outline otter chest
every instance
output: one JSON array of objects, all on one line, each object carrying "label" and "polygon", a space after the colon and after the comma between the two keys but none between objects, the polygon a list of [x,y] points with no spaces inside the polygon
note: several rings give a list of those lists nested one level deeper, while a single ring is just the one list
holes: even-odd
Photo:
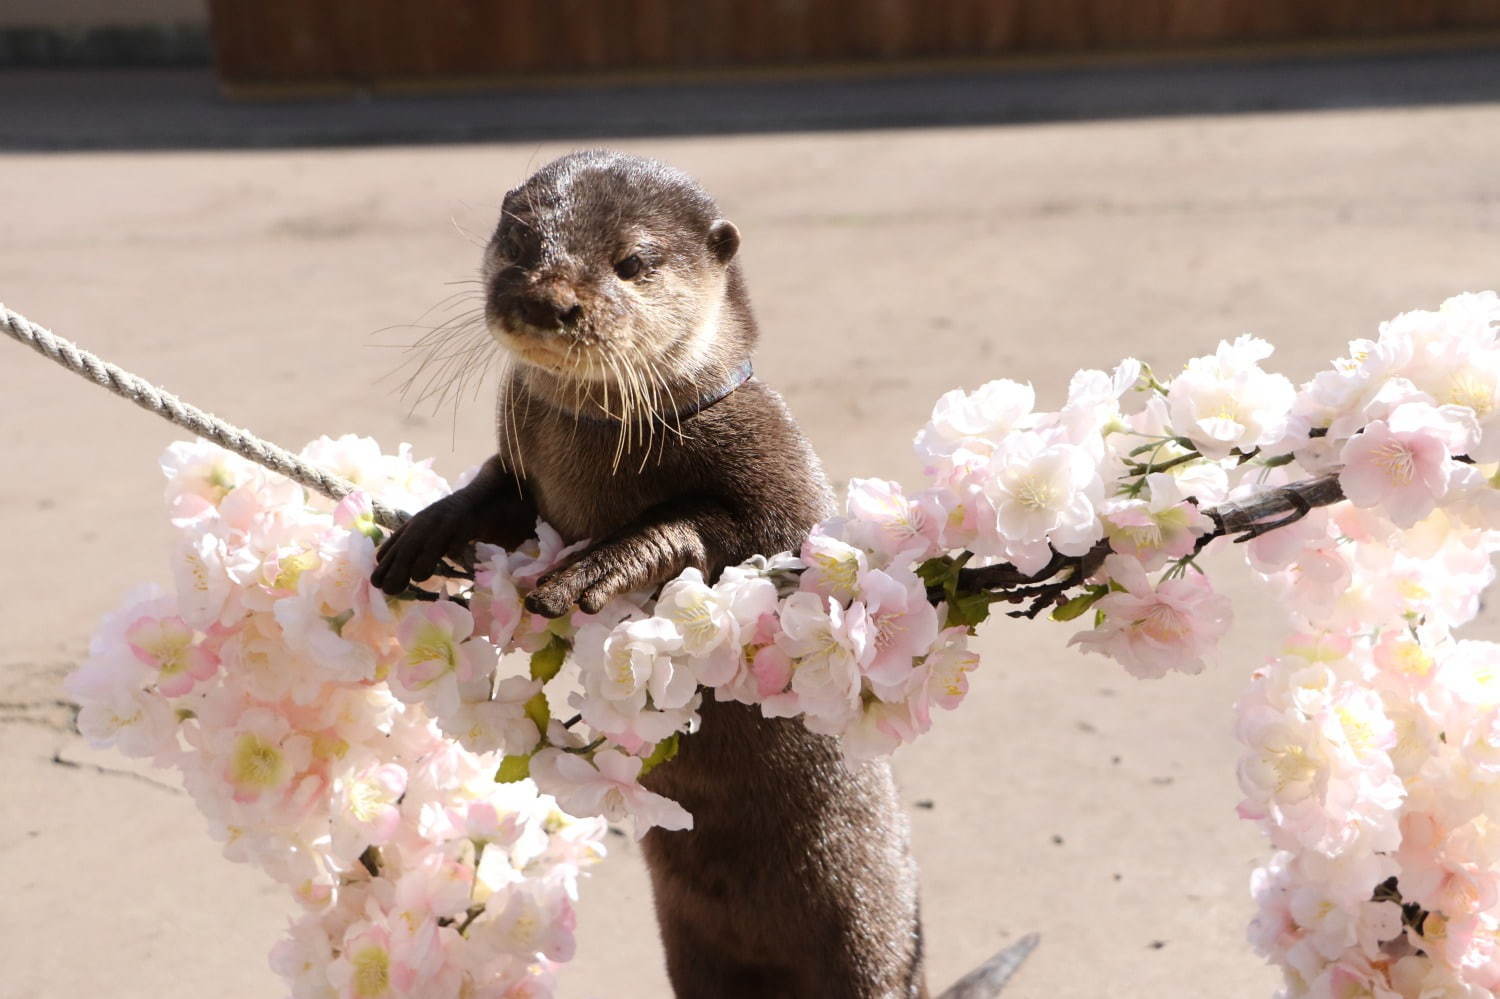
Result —
[{"label": "otter chest", "polygon": [[[662,456],[654,448],[649,459],[643,463],[644,448],[637,447],[616,456],[616,429],[603,425],[582,424],[563,427],[537,427],[522,440],[523,474],[541,516],[568,540],[602,539],[636,520],[648,509],[682,494],[693,478],[683,474],[669,441]],[[662,444],[659,430],[657,448]]]}]

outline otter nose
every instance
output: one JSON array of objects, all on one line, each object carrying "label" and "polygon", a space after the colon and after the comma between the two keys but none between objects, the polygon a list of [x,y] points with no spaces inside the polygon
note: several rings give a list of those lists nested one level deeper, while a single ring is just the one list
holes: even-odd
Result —
[{"label": "otter nose", "polygon": [[558,288],[548,291],[536,291],[522,297],[518,302],[519,310],[527,323],[542,329],[560,329],[575,325],[581,317],[582,309],[575,294],[570,290]]}]

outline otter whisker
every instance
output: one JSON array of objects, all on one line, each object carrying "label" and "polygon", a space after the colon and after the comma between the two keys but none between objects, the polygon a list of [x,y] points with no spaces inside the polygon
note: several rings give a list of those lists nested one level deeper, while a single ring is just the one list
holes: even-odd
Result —
[{"label": "otter whisker", "polygon": [[455,319],[451,318],[436,327],[423,325],[420,321],[436,311],[450,311],[462,304],[467,299],[475,299],[481,303],[464,315],[481,312],[483,308],[483,295],[474,289],[463,289],[445,296],[419,314],[413,322],[392,324],[372,330],[367,336],[375,337],[399,329],[424,329],[431,330],[440,329]]},{"label": "otter whisker", "polygon": [[622,358],[622,363],[630,373],[632,380],[643,403],[643,410],[641,417],[646,435],[646,439],[640,464],[637,469],[638,473],[644,469],[649,461],[652,448],[656,438],[656,423],[660,418],[658,410],[661,400],[655,385],[647,382],[639,366],[633,363],[627,358]]},{"label": "otter whisker", "polygon": [[[449,391],[460,395],[464,385],[472,373],[472,365],[467,364],[477,355],[493,349],[493,343],[486,337],[476,336],[477,329],[455,330],[451,335],[433,343],[414,371],[401,386],[402,396],[408,396],[420,381],[422,389],[413,403],[413,409],[435,395],[440,407]],[[434,368],[425,381],[421,381],[423,374],[430,368]]]},{"label": "otter whisker", "polygon": [[627,365],[611,351],[605,350],[603,357],[613,373],[616,386],[620,391],[621,400],[620,429],[617,439],[615,453],[612,465],[612,472],[617,472],[623,456],[628,453],[635,438],[634,418],[638,408],[637,389]]},{"label": "otter whisker", "polygon": [[665,374],[661,369],[659,360],[646,357],[642,352],[637,349],[636,354],[638,360],[643,366],[645,370],[661,387],[662,392],[671,406],[671,413],[675,423],[675,427],[669,426],[663,418],[662,423],[664,430],[670,430],[681,440],[687,439],[682,430],[681,422],[680,407],[676,405]]},{"label": "otter whisker", "polygon": [[619,417],[620,426],[617,432],[616,445],[611,467],[612,474],[618,470],[626,435],[629,431],[625,422],[627,409],[624,386],[617,366],[609,353],[605,351],[601,356],[601,362],[609,368],[611,377],[604,381],[606,401],[606,413],[613,419],[615,415],[608,407],[609,387],[614,380],[621,393],[621,411]]},{"label": "otter whisker", "polygon": [[[573,417],[569,435],[569,450],[573,449],[576,445],[581,419],[581,406],[586,404],[587,398],[580,403],[580,394],[584,392],[586,379],[574,378],[573,385],[572,404],[571,408]],[[571,370],[575,370],[577,363],[573,355],[582,349],[580,341],[574,340],[570,345],[565,359]],[[592,373],[592,359],[588,373]],[[589,358],[585,352],[584,357]]]},{"label": "otter whisker", "polygon": [[503,407],[502,418],[502,431],[508,456],[512,467],[523,479],[525,475],[524,457],[521,452],[519,429],[516,424],[513,393],[519,382],[519,377],[515,371],[516,363],[514,357],[506,353],[507,371],[500,397],[500,403]]},{"label": "otter whisker", "polygon": [[450,216],[449,222],[456,232],[468,242],[472,245],[482,249],[486,247],[488,242],[487,240],[481,240],[468,230],[455,218]]},{"label": "otter whisker", "polygon": [[[476,397],[497,352],[496,345],[480,321],[470,318],[455,321],[429,333],[411,347],[416,359],[413,369],[399,387],[402,397],[410,399],[409,412],[414,412],[431,399],[434,414],[451,401],[454,411],[454,432],[456,436],[457,407],[472,382]],[[414,362],[410,358],[397,369]]]},{"label": "otter whisker", "polygon": [[[681,418],[678,406],[667,381],[656,362],[635,347],[628,344],[631,355],[628,366],[650,380],[653,402],[650,415],[654,421],[651,428],[651,439],[655,441],[655,427],[658,423],[664,431],[658,451],[658,462],[664,455],[668,433],[674,434],[679,440],[686,439],[681,427]],[[676,425],[669,424],[664,415],[663,403],[668,407]],[[649,444],[641,468],[645,468],[645,460],[649,457],[650,449]]]},{"label": "otter whisker", "polygon": [[617,348],[611,347],[609,351],[626,375],[633,401],[639,405],[633,407],[627,432],[629,439],[643,445],[642,462],[637,471],[644,469],[656,438],[656,422],[663,422],[658,411],[661,401],[656,385],[647,381],[640,367],[622,353],[616,353]]}]

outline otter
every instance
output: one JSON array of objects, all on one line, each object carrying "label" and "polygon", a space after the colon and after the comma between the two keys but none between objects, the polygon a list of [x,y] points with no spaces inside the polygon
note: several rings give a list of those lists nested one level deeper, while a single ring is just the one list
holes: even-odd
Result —
[{"label": "otter", "polygon": [[[500,390],[497,451],[469,484],[417,514],[383,544],[372,580],[389,594],[432,576],[445,556],[479,539],[512,548],[531,535],[539,515],[571,542],[593,539],[575,560],[544,577],[526,599],[529,609],[548,616],[597,611],[614,595],[661,585],[692,565],[709,577],[752,556],[799,549],[813,524],[833,513],[833,494],[818,460],[780,397],[749,368],[758,333],[737,256],[741,234],[692,177],[653,160],[604,150],[569,154],[545,166],[504,197],[500,221],[484,252],[485,317],[491,334],[518,362]],[[645,779],[651,789],[679,801],[696,819],[692,831],[651,830],[643,841],[670,980],[677,997],[925,998],[916,867],[888,761],[846,765],[835,739],[810,733],[798,719],[765,719],[756,707],[709,698],[700,706],[701,730]]]}]

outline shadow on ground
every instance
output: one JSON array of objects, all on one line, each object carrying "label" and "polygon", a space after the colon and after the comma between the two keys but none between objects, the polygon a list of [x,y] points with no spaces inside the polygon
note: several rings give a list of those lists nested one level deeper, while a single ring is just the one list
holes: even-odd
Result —
[{"label": "shadow on ground", "polygon": [[499,141],[896,128],[1290,110],[1425,105],[1500,101],[1500,49],[1059,69],[698,83],[594,86],[432,96],[351,96],[291,102],[246,102],[223,99],[208,69],[89,71],[16,70],[0,73],[0,149],[21,151],[179,148],[198,149]]}]

